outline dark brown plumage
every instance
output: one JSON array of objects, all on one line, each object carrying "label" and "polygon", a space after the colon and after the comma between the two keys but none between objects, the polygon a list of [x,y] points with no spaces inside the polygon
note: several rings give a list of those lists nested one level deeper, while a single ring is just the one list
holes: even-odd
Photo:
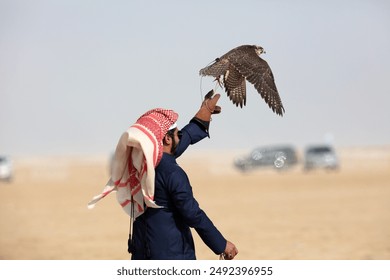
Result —
[{"label": "dark brown plumage", "polygon": [[243,45],[233,49],[215,60],[213,64],[202,69],[199,72],[201,76],[214,76],[220,85],[224,87],[227,94],[234,105],[242,107],[246,105],[246,79],[253,85],[271,109],[277,114],[282,116],[285,111],[283,105],[276,87],[273,74],[267,62],[260,57],[260,54],[265,53],[262,47],[254,45]]}]

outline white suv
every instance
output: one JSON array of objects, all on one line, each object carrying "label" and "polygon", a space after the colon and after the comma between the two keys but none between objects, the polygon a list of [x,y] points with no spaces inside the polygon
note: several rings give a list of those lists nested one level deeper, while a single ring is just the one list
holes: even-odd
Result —
[{"label": "white suv", "polygon": [[4,156],[0,156],[0,180],[9,181],[7,182],[11,181],[12,177],[12,163],[9,157]]},{"label": "white suv", "polygon": [[323,168],[331,170],[337,170],[339,167],[339,163],[338,158],[335,151],[333,147],[326,145],[314,145],[306,148],[305,155],[304,170],[308,171],[317,168]]}]

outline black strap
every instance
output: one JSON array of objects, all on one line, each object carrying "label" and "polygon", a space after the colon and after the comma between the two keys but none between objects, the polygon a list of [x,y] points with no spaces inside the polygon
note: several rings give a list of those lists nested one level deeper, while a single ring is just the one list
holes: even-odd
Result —
[{"label": "black strap", "polygon": [[134,247],[132,236],[133,225],[134,219],[134,205],[133,196],[131,196],[131,202],[130,219],[129,233],[128,244],[128,253],[131,254],[133,253],[135,248]]}]

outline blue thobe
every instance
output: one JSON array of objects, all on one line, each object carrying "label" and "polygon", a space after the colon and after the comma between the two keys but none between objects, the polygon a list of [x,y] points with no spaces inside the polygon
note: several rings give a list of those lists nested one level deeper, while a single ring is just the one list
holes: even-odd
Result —
[{"label": "blue thobe", "polygon": [[176,159],[179,156],[186,150],[189,145],[194,144],[206,137],[209,133],[196,122],[192,121],[182,129],[182,135],[179,143],[176,149],[175,155],[164,153],[160,162],[155,171],[155,202],[162,208],[147,208],[144,214],[138,217],[133,225],[133,241],[134,249],[132,255],[132,259],[184,259],[189,260],[196,259],[194,243],[190,228],[194,228],[206,245],[216,254],[220,254],[224,251],[226,244],[226,240],[201,208],[193,195],[192,189],[187,175],[183,169],[177,164]]}]

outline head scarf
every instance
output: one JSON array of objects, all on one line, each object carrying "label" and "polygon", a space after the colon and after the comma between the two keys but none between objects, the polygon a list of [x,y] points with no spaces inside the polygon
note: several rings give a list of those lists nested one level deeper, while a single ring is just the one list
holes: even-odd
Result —
[{"label": "head scarf", "polygon": [[155,168],[159,163],[162,157],[163,151],[163,139],[165,135],[178,118],[178,114],[174,111],[160,108],[156,108],[148,111],[139,118],[127,131],[122,134],[117,145],[111,168],[111,178],[107,183],[101,194],[94,197],[88,204],[88,208],[93,208],[98,201],[113,191],[116,191],[118,203],[120,204],[126,213],[135,218],[144,213],[144,205],[155,208],[159,207],[154,201],[154,192]]}]

